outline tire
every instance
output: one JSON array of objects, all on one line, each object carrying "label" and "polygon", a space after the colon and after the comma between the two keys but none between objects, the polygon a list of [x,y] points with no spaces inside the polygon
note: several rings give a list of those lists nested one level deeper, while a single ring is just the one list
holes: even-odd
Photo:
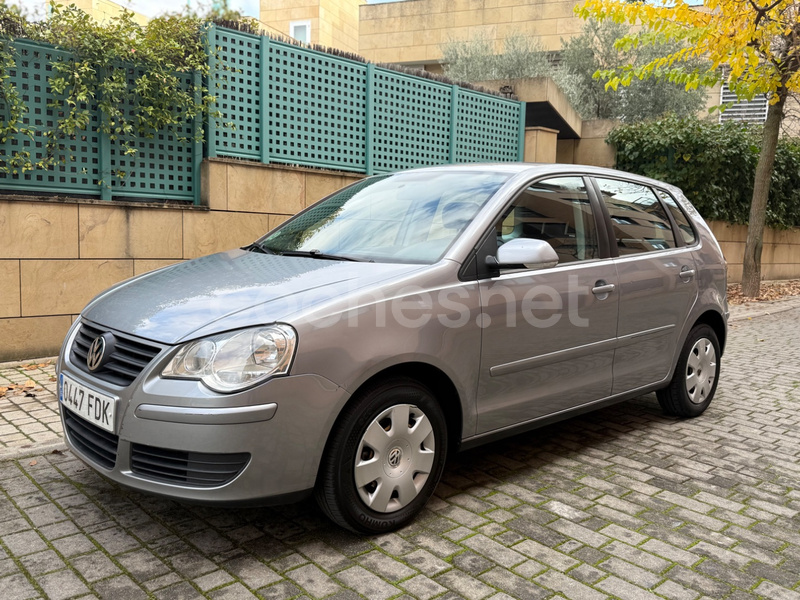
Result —
[{"label": "tire", "polygon": [[714,396],[719,378],[721,353],[717,335],[710,326],[702,324],[694,327],[690,332],[681,351],[672,379],[667,387],[657,391],[657,399],[666,414],[684,417],[696,417],[703,413],[710,404]]},{"label": "tire", "polygon": [[442,410],[431,391],[420,383],[404,378],[393,378],[365,390],[343,411],[327,443],[315,492],[317,502],[329,518],[342,527],[361,534],[372,534],[386,532],[402,527],[414,518],[432,495],[444,469],[448,449],[447,428]]}]

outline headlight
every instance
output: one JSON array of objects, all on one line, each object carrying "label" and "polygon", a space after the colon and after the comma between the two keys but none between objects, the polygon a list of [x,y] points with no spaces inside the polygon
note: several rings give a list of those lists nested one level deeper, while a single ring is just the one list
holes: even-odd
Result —
[{"label": "headlight", "polygon": [[278,324],[269,326],[222,334],[187,343],[178,352],[162,372],[162,377],[199,380],[213,390],[220,392],[234,392],[251,386],[271,376],[286,374],[292,361],[296,344],[296,334],[290,326]]}]

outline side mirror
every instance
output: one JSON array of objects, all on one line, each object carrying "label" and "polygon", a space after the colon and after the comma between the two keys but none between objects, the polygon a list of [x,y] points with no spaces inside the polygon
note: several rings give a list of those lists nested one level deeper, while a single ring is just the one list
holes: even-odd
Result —
[{"label": "side mirror", "polygon": [[517,238],[507,242],[498,248],[497,257],[487,257],[487,265],[497,268],[513,268],[522,265],[529,269],[540,269],[552,267],[558,265],[558,256],[550,244],[543,240],[535,239]]}]

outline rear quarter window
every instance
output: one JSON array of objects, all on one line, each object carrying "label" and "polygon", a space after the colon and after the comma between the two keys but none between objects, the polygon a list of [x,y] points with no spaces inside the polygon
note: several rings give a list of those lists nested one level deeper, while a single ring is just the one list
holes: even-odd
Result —
[{"label": "rear quarter window", "polygon": [[682,209],[671,195],[662,190],[656,190],[656,192],[671,214],[686,245],[691,245],[695,243],[697,239],[696,234],[688,218]]}]

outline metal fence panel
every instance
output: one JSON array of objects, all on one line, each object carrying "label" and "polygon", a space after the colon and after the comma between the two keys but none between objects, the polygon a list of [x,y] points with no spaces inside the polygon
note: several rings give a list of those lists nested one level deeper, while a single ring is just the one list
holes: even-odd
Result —
[{"label": "metal fence panel", "polygon": [[374,79],[374,99],[373,162],[375,172],[402,170],[422,165],[438,164],[450,162],[451,112],[452,86],[376,67]]},{"label": "metal fence panel", "polygon": [[[154,131],[152,137],[131,137],[114,140],[100,130],[101,116],[97,107],[83,104],[80,109],[89,108],[89,124],[82,132],[59,141],[58,162],[48,169],[38,169],[19,174],[0,172],[0,189],[96,196],[110,200],[112,195],[153,200],[174,200],[199,202],[199,160],[202,156],[202,149],[193,139],[198,123],[185,122],[168,131]],[[33,161],[41,160],[47,151],[45,132],[56,130],[59,108],[51,105],[58,103],[66,109],[62,99],[55,96],[49,84],[55,61],[70,61],[70,53],[48,45],[18,39],[12,42],[18,55],[17,68],[9,73],[27,108],[22,123],[34,131],[33,139],[23,134],[16,134],[0,146],[0,161],[7,161],[20,151],[29,151]],[[181,74],[182,84],[188,89],[200,83],[197,74]],[[127,117],[134,117],[139,107],[131,99],[123,109]],[[122,150],[122,141],[128,141],[138,152],[126,156]],[[142,74],[129,67],[129,85],[133,85],[135,77]],[[0,115],[9,109],[0,98]]]},{"label": "metal fence panel", "polygon": [[454,162],[521,161],[524,131],[524,103],[390,70],[287,43],[214,26],[209,33],[211,76],[210,90],[218,96],[216,107],[223,115],[211,121],[208,134],[208,155],[245,158],[269,162],[321,167],[367,173],[392,171],[424,165]]},{"label": "metal fence panel", "polygon": [[365,163],[366,125],[366,64],[271,40],[269,47],[269,61],[264,76],[267,82],[265,104],[267,112],[265,122],[269,132],[269,157],[272,162],[321,166],[350,171],[363,171]]},{"label": "metal fence panel", "polygon": [[456,162],[514,161],[523,159],[519,155],[520,117],[521,103],[510,103],[505,99],[469,90],[461,90],[458,96],[457,109],[457,124],[455,138]]},{"label": "metal fence panel", "polygon": [[[53,98],[49,85],[49,78],[52,73],[52,61],[69,59],[69,54],[53,47],[15,39],[13,45],[18,54],[17,68],[10,71],[10,80],[15,86],[28,108],[22,119],[24,127],[34,131],[33,139],[22,133],[18,133],[0,146],[0,160],[7,161],[20,152],[29,152],[31,160],[35,162],[44,158],[47,151],[45,132],[55,130],[58,110],[49,105]],[[0,188],[16,190],[97,195],[101,193],[98,182],[101,178],[98,119],[96,110],[91,110],[88,129],[74,139],[66,139],[59,142],[62,148],[59,152],[66,159],[46,170],[39,169],[21,174],[0,172]],[[7,115],[8,108],[4,100],[0,97],[0,115]],[[85,109],[87,105],[83,104],[79,107]]]}]

